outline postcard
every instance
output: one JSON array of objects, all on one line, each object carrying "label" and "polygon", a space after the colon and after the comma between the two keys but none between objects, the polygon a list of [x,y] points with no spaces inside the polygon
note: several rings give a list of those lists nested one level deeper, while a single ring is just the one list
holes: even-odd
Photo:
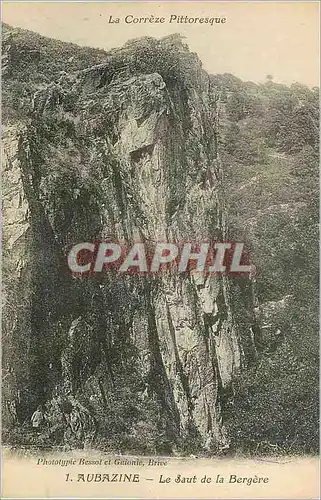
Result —
[{"label": "postcard", "polygon": [[318,299],[319,145],[319,2],[233,2],[18,2],[4,1],[2,7],[3,236],[2,267],[2,498],[116,498],[315,499],[319,497],[319,307]]}]

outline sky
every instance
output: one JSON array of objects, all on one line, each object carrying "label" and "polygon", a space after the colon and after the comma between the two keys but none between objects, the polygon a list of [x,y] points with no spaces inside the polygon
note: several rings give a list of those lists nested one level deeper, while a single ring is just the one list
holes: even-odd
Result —
[{"label": "sky", "polygon": [[[186,37],[185,41],[193,52],[197,53],[203,64],[204,69],[210,73],[231,73],[245,81],[264,82],[267,75],[272,75],[275,81],[287,84],[297,81],[312,87],[319,84],[319,2],[196,2],[133,2],[16,2],[2,2],[2,20],[13,26],[28,29],[49,37],[86,46],[108,49],[121,46],[129,39],[144,36],[153,36],[157,38],[173,33],[180,33]],[[197,17],[217,17],[226,18],[226,22],[217,24],[180,24],[168,22],[170,15]],[[128,14],[137,17],[165,17],[165,22],[157,24],[127,24],[123,21]],[[119,24],[109,22],[110,16],[121,19]]]}]

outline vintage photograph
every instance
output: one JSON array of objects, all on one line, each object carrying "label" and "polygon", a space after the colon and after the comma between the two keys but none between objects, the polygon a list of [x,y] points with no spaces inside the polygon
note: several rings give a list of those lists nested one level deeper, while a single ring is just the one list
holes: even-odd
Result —
[{"label": "vintage photograph", "polygon": [[[282,7],[291,13],[280,24],[274,51],[273,26],[264,28],[267,57],[260,58],[260,47],[251,61],[251,47],[257,43],[246,26],[246,15],[233,29],[229,28],[239,10],[220,4],[190,9],[187,4],[163,7],[162,11],[147,3],[136,10],[124,4],[79,3],[72,20],[71,4],[32,5],[29,18],[12,2],[5,3],[2,30],[3,213],[2,292],[2,442],[4,449],[29,453],[93,450],[123,457],[248,458],[317,456],[319,451],[319,233],[319,91],[317,59],[317,4],[286,2],[272,19],[282,17]],[[267,1],[260,16],[257,3],[258,35],[273,6]],[[237,43],[237,35],[252,40],[245,52]],[[97,41],[104,17],[106,44]],[[230,42],[223,43],[224,30],[230,30]]]}]

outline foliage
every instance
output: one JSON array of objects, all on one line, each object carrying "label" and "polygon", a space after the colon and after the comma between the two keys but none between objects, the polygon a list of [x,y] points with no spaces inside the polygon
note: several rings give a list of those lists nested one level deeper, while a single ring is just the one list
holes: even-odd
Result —
[{"label": "foliage", "polygon": [[[235,450],[253,454],[318,453],[318,207],[318,108],[318,90],[296,83],[289,87],[275,83],[270,78],[263,84],[245,83],[229,75],[214,76],[217,92],[225,95],[222,106],[221,156],[225,169],[225,196],[228,206],[230,225],[230,238],[245,241],[256,269],[256,292],[259,306],[264,309],[267,305],[273,306],[274,311],[269,325],[263,320],[258,362],[236,382],[234,404],[227,409],[227,423]],[[292,298],[284,303],[286,297]]]},{"label": "foliage", "polygon": [[319,415],[318,406],[318,349],[317,322],[306,324],[306,309],[302,307],[298,314],[286,315],[284,329],[286,333],[284,342],[273,353],[267,345],[258,364],[251,368],[238,382],[235,388],[235,401],[227,421],[227,425],[230,431],[233,446],[238,452],[262,454],[303,454],[317,454],[319,443],[318,434],[319,430],[318,419]]}]

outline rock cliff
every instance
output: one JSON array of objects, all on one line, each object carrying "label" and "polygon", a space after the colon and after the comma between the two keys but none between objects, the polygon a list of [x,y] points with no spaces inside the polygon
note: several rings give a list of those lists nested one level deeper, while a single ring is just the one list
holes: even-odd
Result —
[{"label": "rock cliff", "polygon": [[[255,357],[255,323],[252,311],[250,283],[234,284],[226,277],[198,278],[169,272],[156,276],[122,276],[109,272],[87,277],[72,277],[66,266],[66,253],[75,242],[113,239],[129,242],[225,240],[227,228],[221,181],[223,167],[220,158],[220,127],[217,104],[218,96],[196,55],[190,52],[178,35],[158,40],[147,38],[130,41],[121,49],[103,54],[98,64],[79,69],[74,67],[77,51],[72,57],[72,67],[64,66],[46,81],[28,83],[27,88],[32,89],[21,117],[9,117],[4,135],[4,247],[5,267],[4,348],[6,417],[5,426],[24,424],[40,403],[46,409],[49,437],[56,443],[67,442],[79,446],[111,441],[115,446],[154,451],[170,452],[176,447],[205,448],[214,453],[229,446],[229,438],[224,426],[224,404],[233,398],[233,382]],[[13,32],[6,62],[8,96],[15,86],[12,74],[20,63],[11,58],[15,36]],[[244,310],[235,310],[235,286],[243,298]],[[39,73],[46,55],[45,49],[40,49],[35,65]]]}]

